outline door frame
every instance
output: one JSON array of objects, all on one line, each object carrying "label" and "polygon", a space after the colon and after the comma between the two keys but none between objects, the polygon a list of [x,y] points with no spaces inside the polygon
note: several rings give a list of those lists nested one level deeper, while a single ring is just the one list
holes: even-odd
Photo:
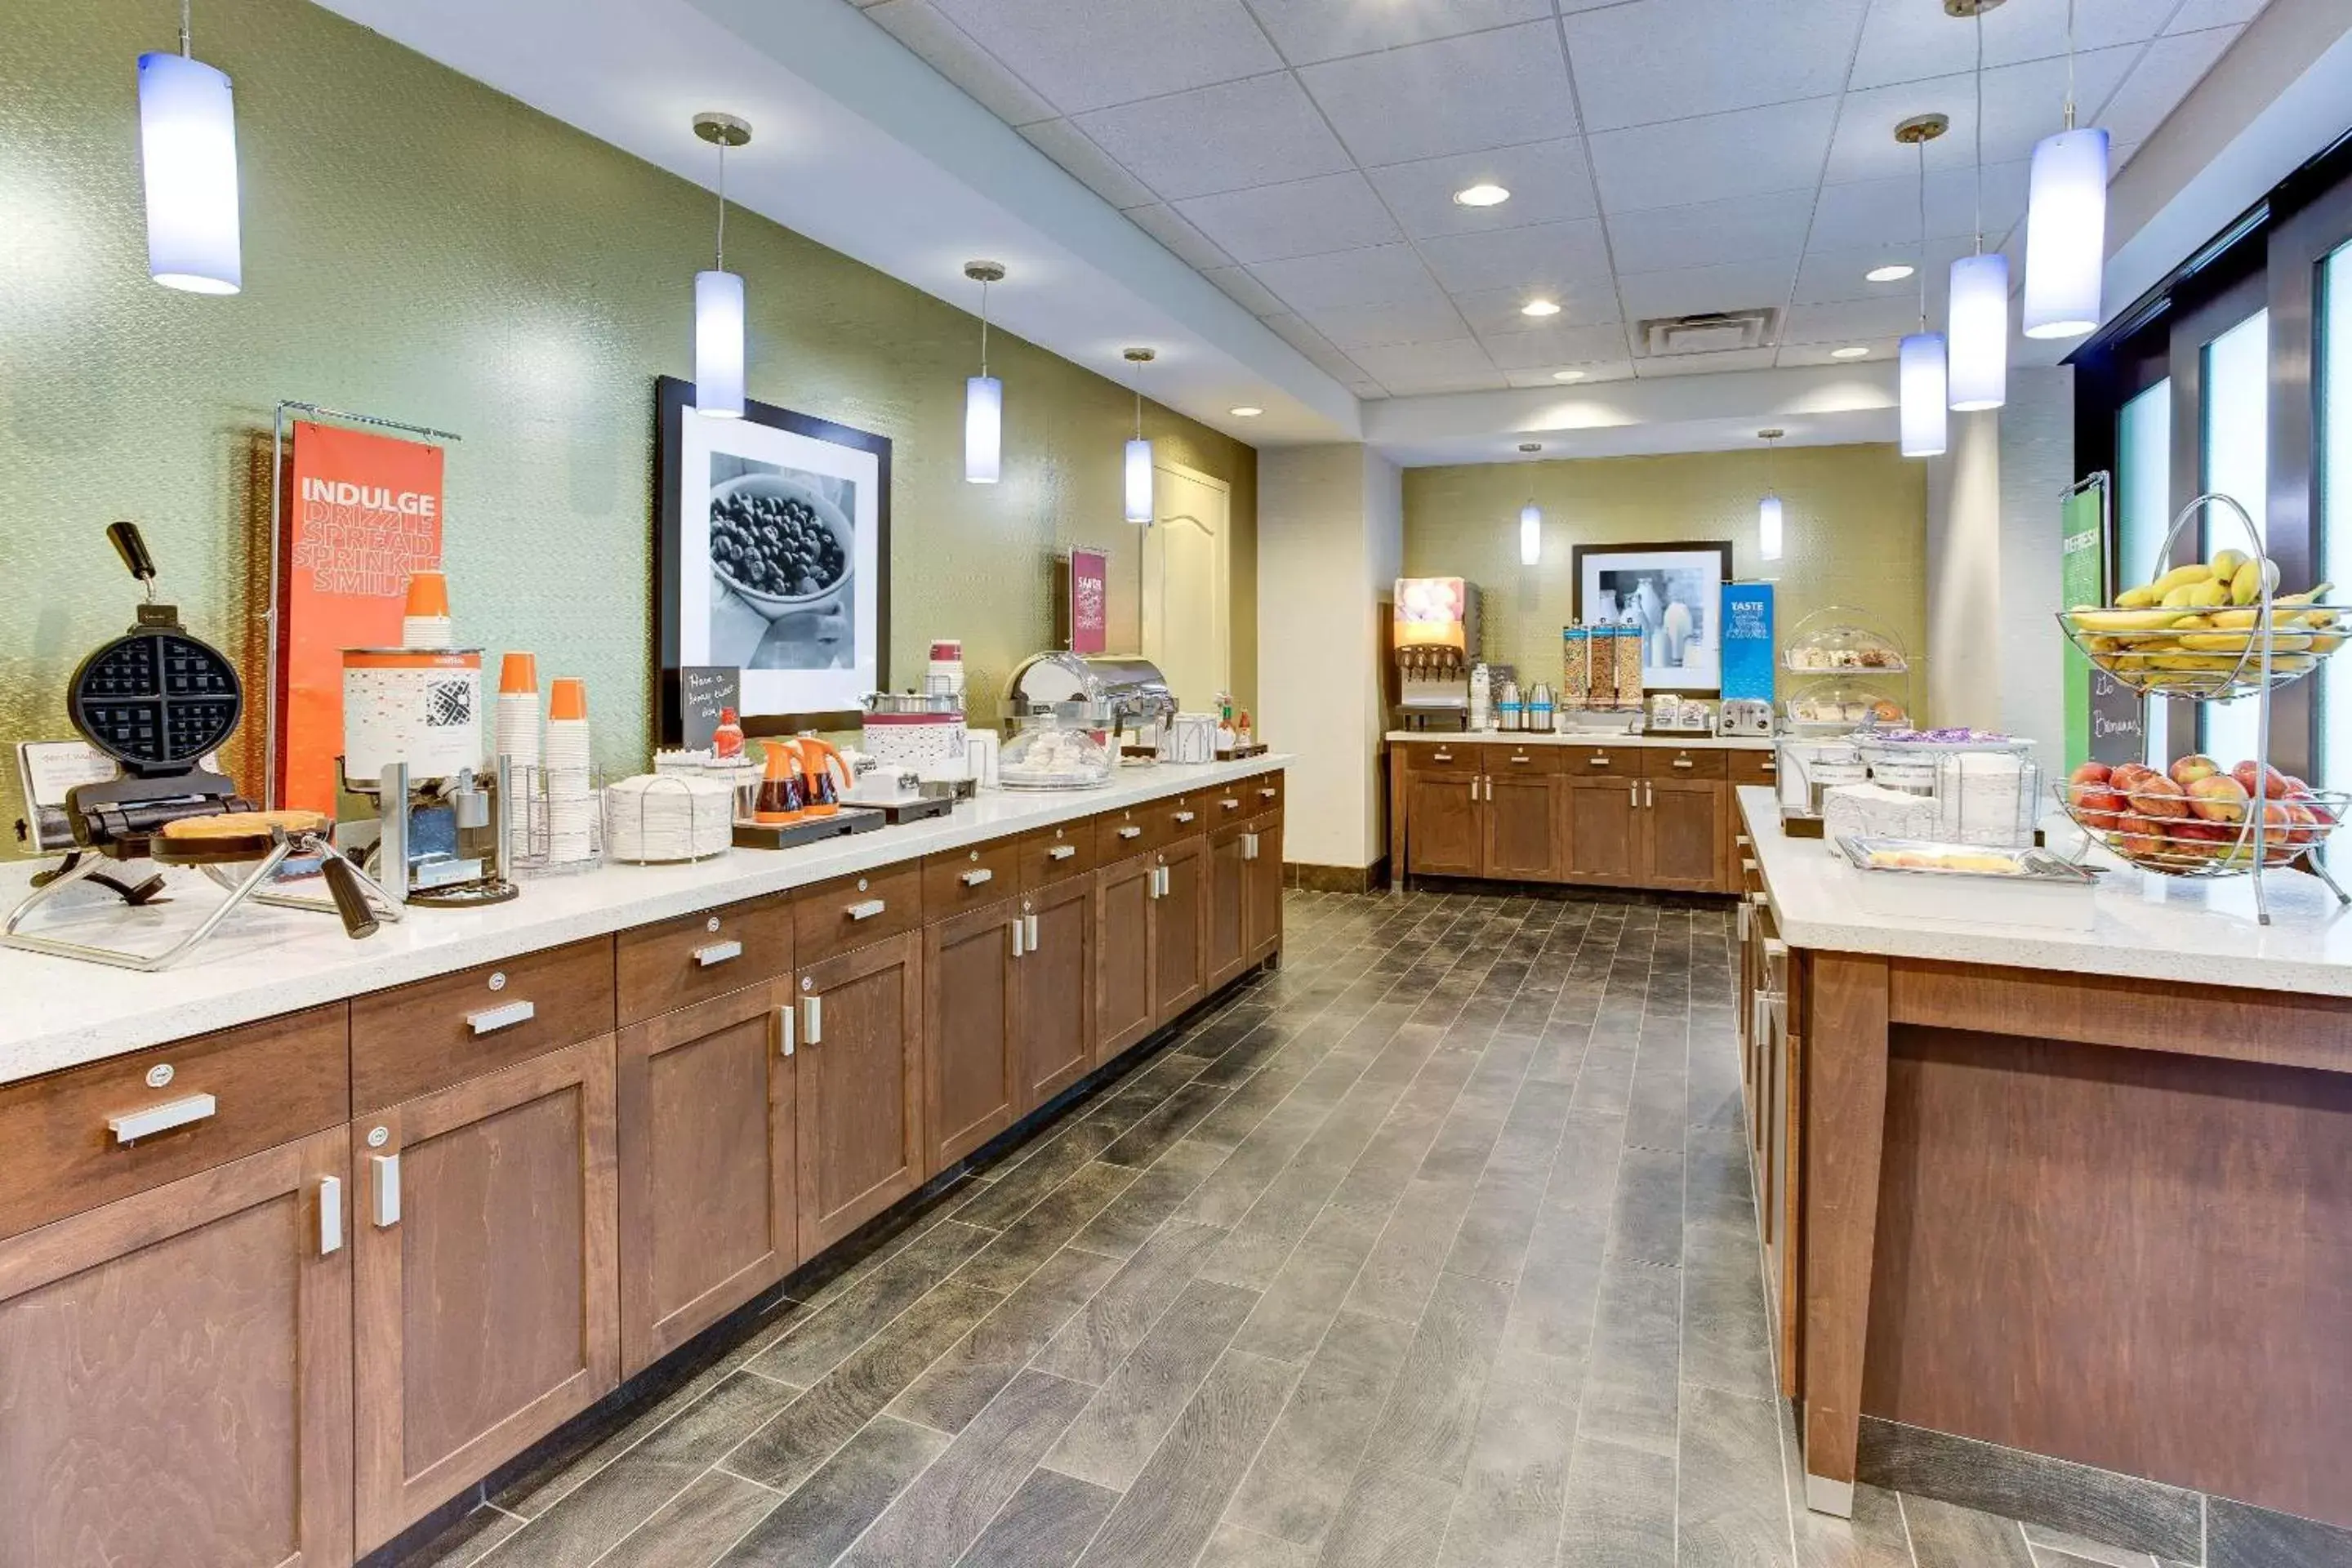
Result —
[{"label": "door frame", "polygon": [[[1223,526],[1216,535],[1217,601],[1221,624],[1219,640],[1220,690],[1233,689],[1233,512],[1231,482],[1172,459],[1158,457],[1156,447],[1153,468],[1215,490],[1225,500]],[[1161,528],[1160,489],[1154,485],[1154,516],[1145,537],[1139,541],[1138,652],[1147,653],[1145,646],[1151,554],[1150,535]]]}]

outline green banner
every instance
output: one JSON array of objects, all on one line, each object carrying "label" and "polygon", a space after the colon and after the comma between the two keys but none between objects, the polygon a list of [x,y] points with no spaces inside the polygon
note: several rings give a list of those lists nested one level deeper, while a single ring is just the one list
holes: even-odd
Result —
[{"label": "green banner", "polygon": [[[2067,493],[2062,507],[2062,604],[2068,608],[2105,605],[2105,485],[2095,482]],[[2063,649],[2065,727],[2065,764],[2068,772],[2091,757],[2094,670],[2084,653],[2053,626]]]}]

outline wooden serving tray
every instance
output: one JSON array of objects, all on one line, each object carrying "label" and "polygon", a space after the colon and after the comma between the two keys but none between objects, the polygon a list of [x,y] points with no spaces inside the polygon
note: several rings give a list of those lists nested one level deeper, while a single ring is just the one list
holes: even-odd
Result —
[{"label": "wooden serving tray", "polygon": [[836,814],[782,824],[768,824],[738,820],[732,826],[732,844],[738,848],[782,849],[880,828],[886,825],[885,809],[843,806]]}]

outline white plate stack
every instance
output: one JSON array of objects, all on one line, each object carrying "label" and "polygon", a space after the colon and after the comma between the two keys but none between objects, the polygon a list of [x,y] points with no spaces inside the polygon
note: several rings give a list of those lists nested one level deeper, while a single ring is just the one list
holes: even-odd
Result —
[{"label": "white plate stack", "polygon": [[551,709],[542,743],[547,826],[546,860],[551,866],[573,865],[593,859],[599,850],[593,826],[596,804],[592,779],[592,738],[583,679],[559,677],[553,683]]},{"label": "white plate stack", "polygon": [[734,789],[722,780],[677,774],[635,776],[613,784],[605,793],[606,849],[612,858],[633,863],[673,862],[703,859],[731,848]]}]

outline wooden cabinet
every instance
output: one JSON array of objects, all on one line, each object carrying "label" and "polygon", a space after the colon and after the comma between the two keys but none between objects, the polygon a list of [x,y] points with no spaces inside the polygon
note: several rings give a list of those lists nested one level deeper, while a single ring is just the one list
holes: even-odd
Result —
[{"label": "wooden cabinet", "polygon": [[1633,886],[1639,882],[1642,867],[1640,781],[1612,776],[1592,777],[1570,776],[1559,798],[1565,818],[1561,832],[1566,850],[1564,880],[1597,885]]},{"label": "wooden cabinet", "polygon": [[1207,984],[1213,990],[1242,973],[1253,963],[1250,928],[1252,861],[1248,858],[1253,823],[1237,821],[1215,828],[1209,837],[1209,870],[1204,932]]},{"label": "wooden cabinet", "polygon": [[1406,774],[1408,871],[1417,875],[1481,876],[1485,854],[1482,775],[1474,771],[1423,771],[1416,768]]},{"label": "wooden cabinet", "polygon": [[1482,846],[1480,874],[1491,878],[1534,881],[1563,880],[1567,873],[1564,814],[1561,804],[1567,781],[1548,773],[1515,773],[1488,774],[1481,815]]},{"label": "wooden cabinet", "polygon": [[1167,1024],[1205,997],[1208,988],[1207,921],[1210,881],[1208,839],[1198,836],[1173,841],[1155,855],[1159,880],[1150,912],[1153,1026]]},{"label": "wooden cabinet", "polygon": [[923,971],[926,992],[922,1073],[925,1085],[925,1178],[959,1161],[1012,1124],[1021,1098],[1018,964],[1026,945],[1018,900],[1006,899],[928,925],[924,937]]},{"label": "wooden cabinet", "polygon": [[372,1549],[614,1388],[618,1373],[614,1036],[606,1034],[359,1119],[350,1131],[354,1283],[357,1537],[361,1551]]},{"label": "wooden cabinet", "polygon": [[344,1130],[340,1126],[0,1241],[0,1563],[14,1568],[79,1568],[85,1564],[184,1564],[191,1568],[336,1568],[352,1561],[352,1281]]},{"label": "wooden cabinet", "polygon": [[778,1280],[797,1263],[794,1072],[789,982],[776,979],[623,1028],[617,1039],[620,1327],[623,1375],[632,1375]]},{"label": "wooden cabinet", "polygon": [[1107,1064],[1148,1036],[1155,1026],[1151,967],[1152,912],[1156,900],[1158,863],[1146,853],[1113,862],[1098,872],[1096,904],[1095,997],[1097,1065]]},{"label": "wooden cabinet", "polygon": [[1277,813],[1260,818],[1253,830],[1255,841],[1247,852],[1246,893],[1251,963],[1264,963],[1276,959],[1280,950],[1283,927],[1283,817]]},{"label": "wooden cabinet", "polygon": [[1097,933],[1095,886],[1091,877],[1059,881],[1024,897],[1024,951],[1018,966],[1018,1113],[1024,1114],[1047,1101],[1090,1069],[1096,1061],[1096,1014],[1095,954]]},{"label": "wooden cabinet", "polygon": [[1726,889],[1725,867],[1729,860],[1727,827],[1724,806],[1726,784],[1709,780],[1657,778],[1643,780],[1641,886],[1664,890],[1712,892]]},{"label": "wooden cabinet", "polygon": [[359,997],[352,1003],[350,1031],[353,1117],[360,1117],[588,1038],[609,1036],[615,1026],[614,943],[608,936],[517,956]]},{"label": "wooden cabinet", "polygon": [[625,931],[616,938],[615,966],[619,1023],[626,1026],[680,1007],[782,978],[791,973],[794,962],[794,913],[789,896],[780,895]]},{"label": "wooden cabinet", "polygon": [[798,1024],[796,1068],[799,1240],[802,1256],[810,1257],[838,1241],[919,1186],[924,1178],[922,1131],[922,933],[907,931],[802,970],[793,987]]}]

